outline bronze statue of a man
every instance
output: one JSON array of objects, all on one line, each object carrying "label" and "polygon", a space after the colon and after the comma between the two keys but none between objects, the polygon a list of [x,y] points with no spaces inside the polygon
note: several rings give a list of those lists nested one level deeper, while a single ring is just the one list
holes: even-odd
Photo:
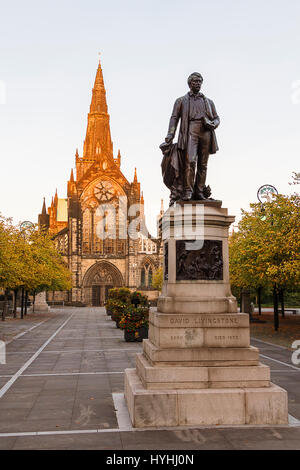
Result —
[{"label": "bronze statue of a man", "polygon": [[[200,73],[195,72],[188,77],[188,83],[190,90],[185,96],[181,97],[176,100],[170,120],[168,132],[165,143],[160,146],[164,154],[166,154],[166,149],[173,147],[173,149],[169,156],[176,151],[176,164],[179,168],[180,178],[175,179],[172,186],[168,186],[171,190],[171,205],[176,200],[181,199],[186,201],[191,199],[202,200],[207,198],[210,193],[210,189],[205,185],[206,179],[208,158],[210,154],[214,154],[218,149],[216,137],[214,132],[220,122],[214,103],[200,92],[203,81],[203,79]],[[176,150],[172,142],[175,135],[179,120],[181,121],[178,139]]]}]

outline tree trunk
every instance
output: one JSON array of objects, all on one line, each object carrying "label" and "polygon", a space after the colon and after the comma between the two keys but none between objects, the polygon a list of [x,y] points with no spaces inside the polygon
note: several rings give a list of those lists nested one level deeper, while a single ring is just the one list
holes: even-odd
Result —
[{"label": "tree trunk", "polygon": [[28,296],[28,292],[26,289],[25,294],[25,303],[24,314],[27,315],[27,308]]},{"label": "tree trunk", "polygon": [[5,321],[6,310],[7,306],[7,291],[5,288],[4,295],[3,307],[2,314],[2,321]]},{"label": "tree trunk", "polygon": [[24,288],[22,288],[21,293],[21,319],[25,318],[24,317]]},{"label": "tree trunk", "polygon": [[261,294],[262,288],[260,287],[258,287],[258,305],[259,315],[261,315]]},{"label": "tree trunk", "polygon": [[32,311],[34,314],[35,308],[35,303],[36,291],[34,291],[33,296],[33,300]]},{"label": "tree trunk", "polygon": [[13,313],[13,317],[16,318],[17,316],[17,301],[18,293],[18,289],[14,289],[14,300]]},{"label": "tree trunk", "polygon": [[8,298],[8,289],[5,289],[4,298],[3,308],[2,313],[2,321],[5,321],[5,317],[7,312]]},{"label": "tree trunk", "polygon": [[273,295],[274,313],[274,327],[275,331],[278,331],[279,325],[279,321],[278,302],[278,297],[277,288],[276,284],[274,284],[273,291]]},{"label": "tree trunk", "polygon": [[283,318],[285,317],[285,313],[284,298],[284,291],[282,288],[280,291],[280,297],[281,309],[281,313]]}]

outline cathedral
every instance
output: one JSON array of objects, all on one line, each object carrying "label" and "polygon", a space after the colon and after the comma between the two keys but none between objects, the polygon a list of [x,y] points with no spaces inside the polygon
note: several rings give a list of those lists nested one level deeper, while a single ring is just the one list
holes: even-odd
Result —
[{"label": "cathedral", "polygon": [[[135,168],[133,181],[129,182],[121,170],[121,152],[114,156],[102,69],[99,62],[93,89],[82,158],[76,149],[75,162],[76,174],[72,171],[67,186],[67,198],[58,198],[57,190],[47,211],[44,198],[42,212],[38,218],[40,227],[47,229],[54,239],[58,250],[62,255],[72,274],[72,290],[65,292],[56,292],[46,293],[49,302],[63,302],[73,305],[103,306],[107,297],[108,291],[111,287],[124,286],[142,291],[148,295],[149,300],[156,300],[158,293],[152,287],[152,277],[156,269],[160,267],[162,262],[162,246],[161,239],[152,237],[146,229],[144,210],[144,200]],[[164,213],[162,206],[158,218]]]}]

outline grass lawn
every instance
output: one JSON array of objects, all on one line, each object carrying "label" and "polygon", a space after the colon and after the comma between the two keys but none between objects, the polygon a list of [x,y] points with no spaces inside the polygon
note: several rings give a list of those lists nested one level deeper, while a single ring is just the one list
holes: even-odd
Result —
[{"label": "grass lawn", "polygon": [[283,319],[280,313],[279,316],[279,328],[278,332],[274,331],[274,327],[273,312],[268,312],[261,315],[256,314],[252,316],[254,319],[258,319],[266,321],[266,323],[250,323],[250,332],[252,337],[256,338],[272,343],[287,347],[292,350],[291,346],[294,340],[300,340],[300,315],[287,314]]}]

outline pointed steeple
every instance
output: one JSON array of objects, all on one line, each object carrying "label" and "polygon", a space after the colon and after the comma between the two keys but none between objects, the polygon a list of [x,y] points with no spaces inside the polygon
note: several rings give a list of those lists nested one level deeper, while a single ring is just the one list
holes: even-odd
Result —
[{"label": "pointed steeple", "polygon": [[141,194],[141,204],[145,204],[144,203],[143,191]]},{"label": "pointed steeple", "polygon": [[109,117],[106,99],[106,93],[104,83],[102,70],[100,62],[99,62],[94,85],[92,92],[92,98],[90,107],[90,111],[88,115],[88,122],[86,136],[84,143],[83,158],[96,161],[96,160],[100,160],[104,157],[111,159],[113,162],[113,148],[110,131]]},{"label": "pointed steeple", "polygon": [[137,177],[137,171],[135,167],[134,178],[133,182],[136,183],[138,182]]},{"label": "pointed steeple", "polygon": [[74,177],[73,168],[71,169],[70,182],[74,183],[72,182],[74,182]]},{"label": "pointed steeple", "polygon": [[108,112],[106,98],[106,92],[104,84],[103,75],[100,61],[99,59],[99,63],[97,71],[93,90],[92,99],[90,107],[90,113],[104,113],[106,114]]}]

